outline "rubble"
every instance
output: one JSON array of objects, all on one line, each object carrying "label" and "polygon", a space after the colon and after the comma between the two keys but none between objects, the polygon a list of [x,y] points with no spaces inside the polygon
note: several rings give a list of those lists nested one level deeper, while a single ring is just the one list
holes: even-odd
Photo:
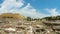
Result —
[{"label": "rubble", "polygon": [[47,21],[45,20],[46,21],[42,20],[37,21],[39,20],[32,21],[28,21],[24,19],[20,19],[10,18],[0,18],[0,34],[60,34],[60,22],[58,21],[54,22],[56,21]]}]

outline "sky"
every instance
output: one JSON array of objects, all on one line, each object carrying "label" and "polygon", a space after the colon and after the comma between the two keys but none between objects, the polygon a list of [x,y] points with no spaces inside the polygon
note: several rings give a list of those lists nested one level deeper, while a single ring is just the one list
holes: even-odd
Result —
[{"label": "sky", "polygon": [[55,16],[60,15],[60,0],[0,0],[0,14],[3,13],[18,13],[24,16],[28,16],[34,18],[41,18],[49,16]]}]

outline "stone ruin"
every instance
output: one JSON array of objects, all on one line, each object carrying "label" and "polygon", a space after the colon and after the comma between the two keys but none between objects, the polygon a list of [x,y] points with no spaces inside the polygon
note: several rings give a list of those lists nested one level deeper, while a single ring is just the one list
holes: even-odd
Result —
[{"label": "stone ruin", "polygon": [[60,22],[59,21],[53,22],[55,21],[45,21],[41,20],[37,21],[38,20],[33,21],[29,21],[22,19],[9,18],[11,17],[7,18],[0,18],[0,34],[60,34]]}]

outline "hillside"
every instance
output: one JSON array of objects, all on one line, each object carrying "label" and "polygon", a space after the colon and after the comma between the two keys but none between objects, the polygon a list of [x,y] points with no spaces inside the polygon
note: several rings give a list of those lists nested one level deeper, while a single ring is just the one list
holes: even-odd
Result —
[{"label": "hillside", "polygon": [[[55,18],[53,19],[57,20],[57,18],[60,18],[60,16],[57,16],[55,17],[56,16],[52,17],[46,17],[42,19],[34,19],[30,17],[25,18],[25,17],[19,14],[8,13],[4,13],[0,15],[0,34],[54,34],[59,33],[58,29],[60,30],[60,22],[55,21],[57,22],[53,21],[47,21],[50,20],[54,20],[51,18]],[[56,32],[57,30],[58,32]],[[44,20],[45,19],[47,20]],[[57,25],[57,26],[56,27],[56,25]]]},{"label": "hillside", "polygon": [[9,13],[4,13],[0,15],[0,18],[13,18],[20,19],[24,19],[25,17],[21,15],[16,13],[17,14]]}]

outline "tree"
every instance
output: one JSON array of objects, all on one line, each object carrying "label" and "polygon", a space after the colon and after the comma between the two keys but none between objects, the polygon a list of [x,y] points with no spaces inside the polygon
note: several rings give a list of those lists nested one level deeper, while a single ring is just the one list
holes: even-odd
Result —
[{"label": "tree", "polygon": [[31,17],[27,17],[27,21],[31,21]]}]

